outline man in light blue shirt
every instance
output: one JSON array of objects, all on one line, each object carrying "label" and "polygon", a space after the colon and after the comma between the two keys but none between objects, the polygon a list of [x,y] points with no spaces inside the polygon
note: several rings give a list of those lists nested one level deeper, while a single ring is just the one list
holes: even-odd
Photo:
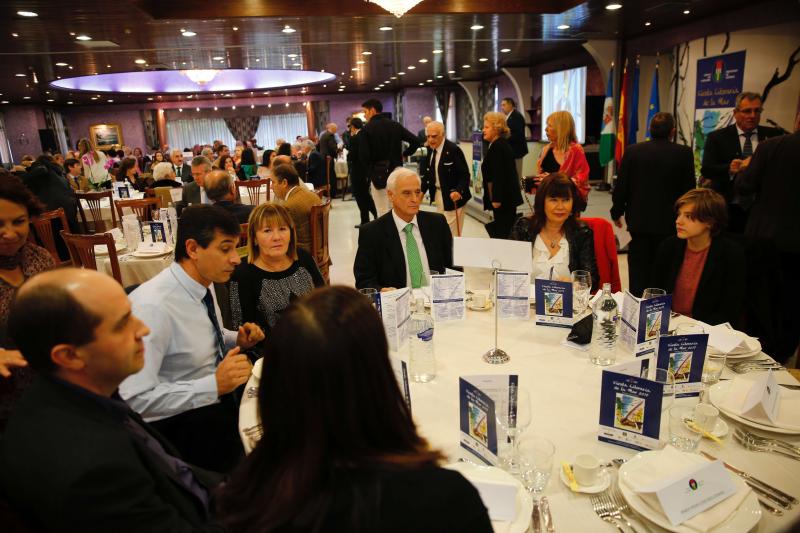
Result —
[{"label": "man in light blue shirt", "polygon": [[145,368],[121,383],[120,394],[130,406],[161,431],[191,464],[223,472],[228,471],[238,462],[242,452],[237,425],[238,404],[231,393],[248,379],[252,368],[249,359],[238,351],[253,346],[265,337],[258,325],[247,323],[238,332],[227,330],[222,326],[220,312],[210,283],[226,283],[240,259],[236,251],[240,230],[239,224],[229,212],[215,206],[193,206],[185,209],[179,221],[174,263],[130,294],[133,311],[151,330],[145,340]]}]

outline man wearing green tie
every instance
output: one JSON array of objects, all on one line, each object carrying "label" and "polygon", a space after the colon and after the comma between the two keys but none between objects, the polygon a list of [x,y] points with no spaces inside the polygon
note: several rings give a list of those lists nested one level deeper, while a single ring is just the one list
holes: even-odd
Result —
[{"label": "man wearing green tie", "polygon": [[444,215],[419,210],[423,196],[419,175],[408,169],[399,166],[388,177],[386,190],[392,207],[391,211],[362,227],[359,236],[359,245],[354,264],[354,272],[357,288],[375,288],[382,291],[405,287],[418,288],[426,284],[431,271],[440,272],[452,267],[453,238]]}]

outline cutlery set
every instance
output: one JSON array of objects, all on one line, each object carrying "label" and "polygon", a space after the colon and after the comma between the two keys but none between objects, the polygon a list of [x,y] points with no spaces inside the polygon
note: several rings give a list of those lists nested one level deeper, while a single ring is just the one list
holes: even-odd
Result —
[{"label": "cutlery set", "polygon": [[543,532],[550,533],[554,533],[555,531],[552,517],[549,506],[549,502],[546,496],[543,496],[534,501],[531,517],[532,521],[531,525],[534,532],[539,533]]},{"label": "cutlery set", "polygon": [[778,439],[764,437],[759,435],[742,430],[737,428],[734,432],[733,436],[735,440],[745,448],[752,451],[769,452],[796,460],[800,460],[800,448],[789,443]]},{"label": "cutlery set", "polygon": [[630,520],[632,513],[630,508],[627,503],[616,488],[611,488],[599,494],[593,494],[590,499],[594,512],[603,520],[613,525],[622,533],[626,533],[622,526],[623,524],[627,525],[629,529],[635,533],[639,531],[633,525]]},{"label": "cutlery set", "polygon": [[784,366],[770,359],[764,359],[762,360],[747,360],[728,363],[727,366],[734,372],[740,374],[755,371],[778,370],[787,370]]}]

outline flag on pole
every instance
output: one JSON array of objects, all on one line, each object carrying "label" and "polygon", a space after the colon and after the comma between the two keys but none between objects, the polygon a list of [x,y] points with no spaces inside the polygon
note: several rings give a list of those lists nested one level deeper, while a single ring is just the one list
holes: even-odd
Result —
[{"label": "flag on pole", "polygon": [[659,82],[658,71],[659,64],[657,60],[654,72],[653,80],[651,88],[650,99],[648,108],[647,123],[647,130],[645,136],[646,140],[651,140],[649,128],[650,123],[654,115],[660,111],[659,87],[658,86]]},{"label": "flag on pole", "polygon": [[617,165],[619,165],[623,155],[626,142],[625,130],[625,125],[627,121],[626,104],[626,95],[628,87],[627,60],[626,60],[623,71],[622,81],[620,93],[618,120],[616,135],[615,158]]},{"label": "flag on pole", "polygon": [[638,114],[639,92],[639,83],[640,75],[639,62],[637,58],[634,69],[633,78],[631,102],[630,123],[630,130],[628,134],[628,140],[627,144],[634,144],[637,142],[638,126]]},{"label": "flag on pole", "polygon": [[599,158],[601,166],[606,166],[614,157],[615,126],[614,113],[613,93],[614,75],[613,64],[608,77],[606,96],[603,107],[602,128],[600,138]]}]

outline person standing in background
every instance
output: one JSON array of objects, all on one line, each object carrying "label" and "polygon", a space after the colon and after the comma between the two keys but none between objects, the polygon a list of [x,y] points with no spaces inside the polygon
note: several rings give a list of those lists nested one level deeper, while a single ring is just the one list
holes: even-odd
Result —
[{"label": "person standing in background", "polygon": [[492,238],[508,239],[515,219],[517,206],[523,203],[520,183],[514,160],[514,153],[507,139],[510,134],[505,115],[497,112],[489,112],[484,115],[483,134],[484,140],[490,143],[481,165],[484,185],[484,192],[483,196],[484,210],[492,210],[494,220],[486,225],[487,231]]},{"label": "person standing in background", "polygon": [[510,131],[508,141],[514,154],[517,173],[518,178],[523,176],[522,166],[524,156],[528,153],[528,149],[525,131],[526,126],[524,117],[520,112],[516,110],[516,103],[511,97],[502,98],[501,104],[501,108],[506,117],[507,124]]},{"label": "person standing in background", "polygon": [[357,117],[353,117],[349,123],[349,134],[347,159],[349,164],[351,185],[359,210],[360,216],[360,224],[355,227],[359,228],[370,221],[370,213],[374,219],[378,219],[378,215],[374,201],[370,193],[370,185],[364,165],[360,158],[360,147],[362,140],[360,132],[363,127],[363,123],[361,119]]}]

